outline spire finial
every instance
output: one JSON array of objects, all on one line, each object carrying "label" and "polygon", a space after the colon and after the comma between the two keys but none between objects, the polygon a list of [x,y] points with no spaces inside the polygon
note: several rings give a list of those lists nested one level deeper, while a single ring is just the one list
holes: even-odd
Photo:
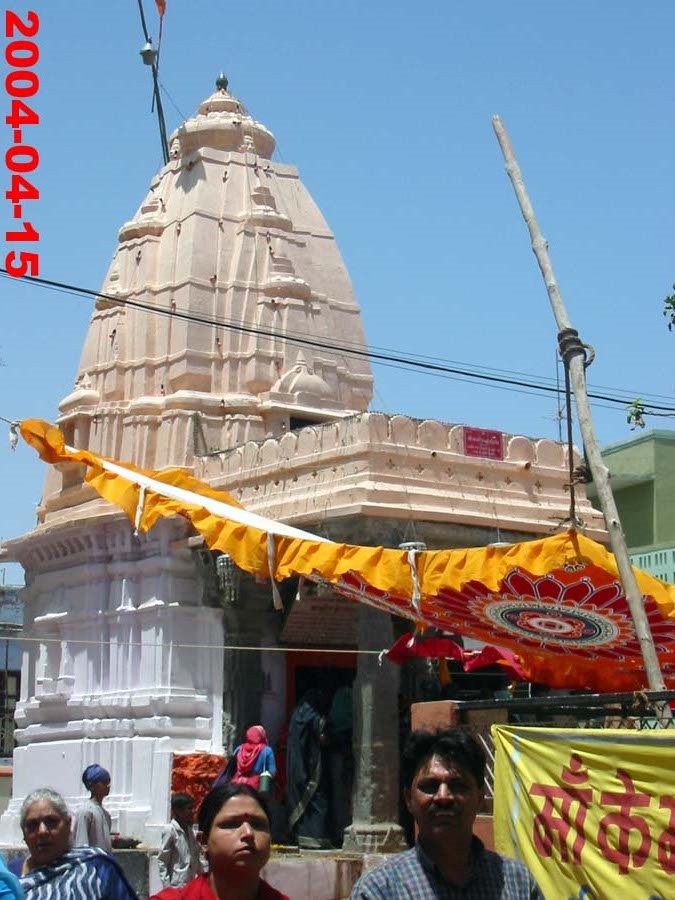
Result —
[{"label": "spire finial", "polygon": [[226,92],[228,88],[228,80],[222,71],[221,71],[216,80],[216,88]]}]

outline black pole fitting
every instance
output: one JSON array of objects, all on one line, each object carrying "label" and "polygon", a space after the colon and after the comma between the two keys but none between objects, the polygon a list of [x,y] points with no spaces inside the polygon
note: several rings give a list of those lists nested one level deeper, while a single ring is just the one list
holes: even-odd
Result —
[{"label": "black pole fitting", "polygon": [[558,334],[558,340],[560,356],[564,363],[568,366],[571,359],[578,355],[584,355],[584,367],[587,368],[593,361],[595,356],[595,352],[592,346],[584,343],[580,340],[577,329],[571,328],[566,328],[560,330]]}]

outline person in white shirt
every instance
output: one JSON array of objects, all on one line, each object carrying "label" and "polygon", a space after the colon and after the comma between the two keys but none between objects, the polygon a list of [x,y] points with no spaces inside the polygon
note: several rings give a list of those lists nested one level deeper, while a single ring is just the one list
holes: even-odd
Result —
[{"label": "person in white shirt", "polygon": [[172,820],[162,834],[160,851],[158,857],[159,874],[163,887],[182,887],[203,872],[198,842],[193,832],[194,810],[193,798],[186,794],[177,794],[172,796],[171,803]]},{"label": "person in white shirt", "polygon": [[108,853],[112,853],[111,832],[111,816],[103,806],[103,800],[110,792],[110,773],[97,763],[87,767],[82,774],[82,780],[85,786],[90,792],[90,798],[83,803],[76,813],[73,830],[73,845],[98,847]]}]

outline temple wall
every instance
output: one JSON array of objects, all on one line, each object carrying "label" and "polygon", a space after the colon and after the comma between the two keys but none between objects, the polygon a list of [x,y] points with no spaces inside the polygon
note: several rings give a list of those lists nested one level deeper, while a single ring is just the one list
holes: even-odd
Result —
[{"label": "temple wall", "polygon": [[[374,413],[365,414],[310,427],[259,442],[249,442],[230,451],[197,459],[194,473],[229,492],[252,511],[293,522],[313,521],[356,513],[397,517],[408,515],[417,520],[444,521],[542,534],[551,533],[570,513],[566,446],[550,440],[504,434],[504,460],[493,460],[464,454],[464,426]],[[577,513],[587,524],[587,533],[601,540],[607,538],[602,515],[588,503],[583,485],[576,485]],[[581,461],[575,454],[575,466]]]}]

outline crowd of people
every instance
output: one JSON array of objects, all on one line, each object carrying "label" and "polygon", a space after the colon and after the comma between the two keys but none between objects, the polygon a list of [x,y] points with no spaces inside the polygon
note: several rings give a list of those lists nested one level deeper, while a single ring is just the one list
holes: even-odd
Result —
[{"label": "crowd of people", "polygon": [[[464,898],[468,900],[544,900],[534,878],[521,863],[488,850],[472,832],[483,798],[486,759],[481,747],[466,731],[455,730],[411,733],[402,755],[403,796],[416,825],[415,845],[362,876],[351,893],[352,900],[406,900],[432,898]],[[271,851],[272,817],[262,787],[267,791],[264,774],[274,775],[275,759],[261,726],[252,726],[198,809],[198,834],[194,830],[194,802],[188,794],[175,794],[171,800],[171,821],[163,833],[157,861],[163,888],[149,900],[290,900],[260,877]],[[62,796],[46,787],[26,796],[19,818],[28,854],[0,866],[0,898],[39,900],[137,900],[136,893],[112,853],[111,820],[103,802],[110,790],[110,774],[99,765],[88,766],[81,778],[91,795],[72,818]],[[329,784],[321,757],[325,746],[326,719],[315,696],[309,694],[296,709],[289,729],[287,767],[291,818],[299,840],[310,847],[327,839]]]},{"label": "crowd of people", "polygon": [[[249,784],[228,782],[211,790],[200,806],[198,818],[199,845],[193,831],[193,803],[186,794],[172,797],[172,820],[163,836],[158,861],[161,880],[166,885],[153,900],[221,900],[231,898],[258,900],[290,900],[260,878],[260,873],[270,856],[271,842],[270,816],[264,798]],[[21,810],[20,822],[28,853],[0,869],[0,898],[41,900],[139,900],[136,893],[112,854],[97,846],[72,846],[77,837],[80,815],[100,823],[101,818],[85,806],[72,820],[62,795],[46,787],[27,795]],[[110,832],[104,825],[101,830],[94,828],[88,834],[110,843]],[[109,817],[102,820],[109,826]]]}]

